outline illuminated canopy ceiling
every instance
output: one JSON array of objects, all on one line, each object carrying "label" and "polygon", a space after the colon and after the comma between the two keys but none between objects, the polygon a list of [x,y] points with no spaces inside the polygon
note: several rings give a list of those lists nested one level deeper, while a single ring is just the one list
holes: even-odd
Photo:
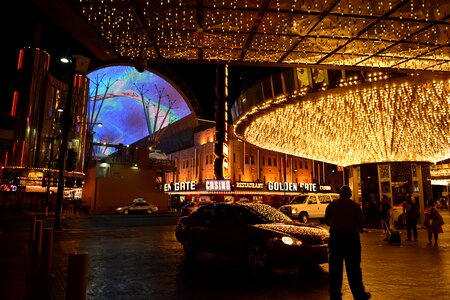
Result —
[{"label": "illuminated canopy ceiling", "polygon": [[144,62],[149,64],[166,62],[209,63],[236,65],[289,67],[367,71],[379,70],[389,72],[421,73],[424,77],[390,79],[383,83],[365,83],[352,87],[312,93],[276,103],[266,103],[267,108],[258,107],[258,114],[242,117],[238,136],[261,147],[345,166],[369,162],[400,161],[406,160],[423,161],[435,161],[449,157],[449,77],[436,78],[436,84],[427,74],[448,76],[450,69],[450,51],[449,28],[450,2],[446,0],[392,0],[382,1],[360,0],[228,0],[160,0],[156,1],[130,0],[33,0],[35,4],[96,55],[91,64]]},{"label": "illuminated canopy ceiling", "polygon": [[450,158],[450,77],[430,76],[413,76],[385,80],[380,82],[365,83],[345,88],[335,88],[328,91],[288,97],[282,96],[254,106],[241,116],[236,125],[237,135],[248,142],[263,148],[344,166],[364,164],[365,163],[406,161],[435,162]]},{"label": "illuminated canopy ceiling", "polygon": [[450,2],[446,0],[393,0],[381,1],[359,0],[334,0],[328,1],[306,0],[168,0],[149,1],[137,0],[33,0],[35,4],[93,52],[102,63],[115,62],[130,62],[140,58],[150,62],[162,62],[166,61],[262,65],[337,68],[382,68],[387,69],[450,72],[449,22]]}]

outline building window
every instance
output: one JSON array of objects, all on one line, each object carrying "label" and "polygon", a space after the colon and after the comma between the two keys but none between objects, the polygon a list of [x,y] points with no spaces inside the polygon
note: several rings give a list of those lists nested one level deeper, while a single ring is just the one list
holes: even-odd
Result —
[{"label": "building window", "polygon": [[268,157],[268,166],[272,166],[272,158],[270,157]]},{"label": "building window", "polygon": [[277,159],[272,160],[274,161],[274,166],[277,166]]},{"label": "building window", "polygon": [[237,154],[233,153],[233,163],[237,162],[236,161],[236,155]]},{"label": "building window", "polygon": [[249,164],[249,155],[245,155],[245,162],[244,160],[245,164]]},{"label": "building window", "polygon": [[262,159],[262,165],[265,166],[265,156],[263,156]]}]

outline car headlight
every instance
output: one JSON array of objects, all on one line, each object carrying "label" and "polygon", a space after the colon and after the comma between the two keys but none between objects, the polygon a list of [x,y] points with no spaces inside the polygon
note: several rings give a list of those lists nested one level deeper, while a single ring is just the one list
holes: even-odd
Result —
[{"label": "car headlight", "polygon": [[297,214],[298,212],[296,208],[292,208],[291,212],[293,213],[291,214]]},{"label": "car headlight", "polygon": [[283,237],[278,237],[273,239],[275,243],[276,242],[281,243],[285,245],[292,246],[302,246],[303,244],[304,243],[300,240],[299,239],[288,236],[281,236]]}]

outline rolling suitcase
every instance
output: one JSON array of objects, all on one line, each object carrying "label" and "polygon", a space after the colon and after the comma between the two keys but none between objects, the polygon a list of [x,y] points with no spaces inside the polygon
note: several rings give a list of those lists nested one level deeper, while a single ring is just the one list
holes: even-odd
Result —
[{"label": "rolling suitcase", "polygon": [[401,235],[400,231],[390,227],[387,223],[385,223],[386,235],[385,241],[386,241],[391,244],[401,244]]}]

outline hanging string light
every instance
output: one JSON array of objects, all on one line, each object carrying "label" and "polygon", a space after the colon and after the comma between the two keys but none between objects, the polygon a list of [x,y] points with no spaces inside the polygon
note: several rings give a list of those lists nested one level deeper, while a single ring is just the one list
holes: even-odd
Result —
[{"label": "hanging string light", "polygon": [[448,5],[443,0],[377,1],[346,0],[338,1],[317,1],[279,0],[265,1],[231,0],[227,1],[219,0],[204,1],[199,10],[195,1],[189,0],[132,1],[112,0],[80,0],[73,5],[120,56],[131,58],[139,57],[140,49],[145,49],[146,59],[166,59],[197,60],[198,56],[193,36],[198,28],[196,13],[202,12],[203,18],[202,30],[205,42],[202,59],[227,62],[274,63],[286,65],[300,64],[307,65],[317,64],[325,66],[350,66],[362,68],[404,69],[409,71],[420,70],[447,72],[450,70]]},{"label": "hanging string light", "polygon": [[414,76],[386,80],[303,95],[299,94],[290,99],[276,99],[274,107],[265,103],[239,120],[250,119],[241,138],[254,145],[270,150],[344,166],[381,162],[419,161],[434,162],[450,158],[450,77],[428,76]]}]

